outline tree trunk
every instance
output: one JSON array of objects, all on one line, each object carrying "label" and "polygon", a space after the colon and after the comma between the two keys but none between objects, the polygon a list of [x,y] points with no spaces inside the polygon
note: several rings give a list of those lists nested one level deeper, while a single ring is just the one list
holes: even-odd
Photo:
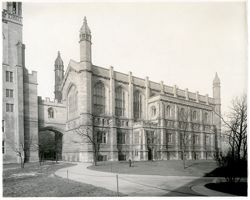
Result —
[{"label": "tree trunk", "polygon": [[97,151],[96,146],[97,145],[93,144],[93,165],[96,166],[97,164],[97,155],[98,157],[97,153],[98,155]]},{"label": "tree trunk", "polygon": [[185,151],[182,152],[183,165],[184,169],[186,168],[185,163]]},{"label": "tree trunk", "polygon": [[20,158],[21,162],[20,165],[21,163],[21,168],[24,168],[24,161],[21,155]]}]

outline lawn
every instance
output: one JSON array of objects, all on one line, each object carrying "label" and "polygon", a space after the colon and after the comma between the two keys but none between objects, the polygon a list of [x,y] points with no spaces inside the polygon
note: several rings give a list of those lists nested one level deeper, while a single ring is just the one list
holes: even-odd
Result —
[{"label": "lawn", "polygon": [[75,197],[98,196],[116,196],[116,193],[102,188],[96,187],[92,185],[80,183],[55,176],[54,173],[57,170],[61,168],[73,166],[75,164],[63,163],[47,162],[41,166],[39,166],[39,163],[30,163],[26,164],[25,168],[21,169],[19,165],[15,164],[11,164],[3,165],[3,196],[6,197]]},{"label": "lawn", "polygon": [[147,161],[133,162],[132,167],[129,167],[129,163],[127,162],[98,162],[98,166],[90,166],[89,169],[100,171],[118,173],[129,174],[150,175],[173,176],[197,176],[199,177],[206,176],[206,174],[212,171],[218,167],[215,161],[211,160],[192,160],[186,161],[186,168],[184,169],[183,165],[183,161],[179,160],[170,160],[168,161]]}]

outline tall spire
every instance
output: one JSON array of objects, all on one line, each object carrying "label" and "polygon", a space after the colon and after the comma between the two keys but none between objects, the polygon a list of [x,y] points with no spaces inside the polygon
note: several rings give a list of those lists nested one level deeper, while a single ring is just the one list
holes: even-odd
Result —
[{"label": "tall spire", "polygon": [[85,40],[91,41],[91,32],[89,26],[88,28],[87,19],[85,15],[83,22],[83,25],[81,26],[80,33],[80,41]]},{"label": "tall spire", "polygon": [[63,61],[60,54],[60,51],[58,51],[58,53],[57,57],[55,61],[55,88],[54,92],[55,96],[55,99],[59,100],[58,101],[59,103],[62,99],[62,94],[60,88],[62,81],[64,77],[64,68]]},{"label": "tall spire", "polygon": [[58,51],[58,53],[57,57],[55,61],[55,66],[56,68],[60,66],[63,66],[63,60],[62,60],[60,55],[60,51]]},{"label": "tall spire", "polygon": [[[80,48],[80,62],[86,62],[91,63],[91,43],[92,45],[91,38],[91,32],[88,26],[87,22],[87,18],[85,17],[84,16],[82,27],[81,25],[80,34],[80,42],[79,40]],[[88,68],[91,68],[91,66],[88,66]]]},{"label": "tall spire", "polygon": [[215,77],[213,81],[213,84],[220,84],[220,80],[216,71]]}]

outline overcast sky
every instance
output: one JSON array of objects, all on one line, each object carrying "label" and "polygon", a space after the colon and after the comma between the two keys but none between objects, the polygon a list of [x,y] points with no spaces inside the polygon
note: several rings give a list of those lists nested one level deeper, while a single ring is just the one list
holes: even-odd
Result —
[{"label": "overcast sky", "polygon": [[216,71],[221,81],[221,93],[223,113],[230,104],[232,98],[242,94],[246,89],[247,66],[246,55],[246,16],[245,3],[241,2],[183,3],[166,3],[37,3],[23,3],[23,41],[26,45],[26,67],[30,70],[38,71],[38,94],[42,96],[54,97],[54,62],[59,50],[64,62],[65,72],[70,59],[79,61],[79,31],[85,15],[92,33],[92,60],[93,64],[104,67],[114,66],[114,70],[126,73],[132,71],[133,75],[144,78],[148,75],[150,80],[157,82],[164,81],[164,83],[171,86],[175,84],[182,89],[188,88],[192,92],[199,91],[200,94],[212,96],[212,82]]}]

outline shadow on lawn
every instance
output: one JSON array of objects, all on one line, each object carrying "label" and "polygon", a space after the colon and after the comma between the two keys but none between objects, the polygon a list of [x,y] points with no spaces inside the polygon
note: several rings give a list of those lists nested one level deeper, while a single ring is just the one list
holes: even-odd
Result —
[{"label": "shadow on lawn", "polygon": [[[204,185],[204,187],[210,189],[210,194],[209,196],[216,196],[217,191],[218,192],[225,193],[227,194],[227,196],[233,195],[232,196],[236,195],[239,196],[247,196],[247,176],[243,177],[243,182],[233,183],[226,182],[224,178],[224,174],[225,169],[221,167],[217,167],[217,168],[207,173],[202,177],[178,188],[166,194],[165,196],[205,196],[207,195],[200,194],[192,190],[192,187],[198,185]],[[217,182],[218,177],[224,181],[221,182]],[[189,167],[195,165],[195,163],[189,166]],[[214,195],[213,195],[213,191],[215,192]],[[244,175],[246,175],[245,172]]]}]

